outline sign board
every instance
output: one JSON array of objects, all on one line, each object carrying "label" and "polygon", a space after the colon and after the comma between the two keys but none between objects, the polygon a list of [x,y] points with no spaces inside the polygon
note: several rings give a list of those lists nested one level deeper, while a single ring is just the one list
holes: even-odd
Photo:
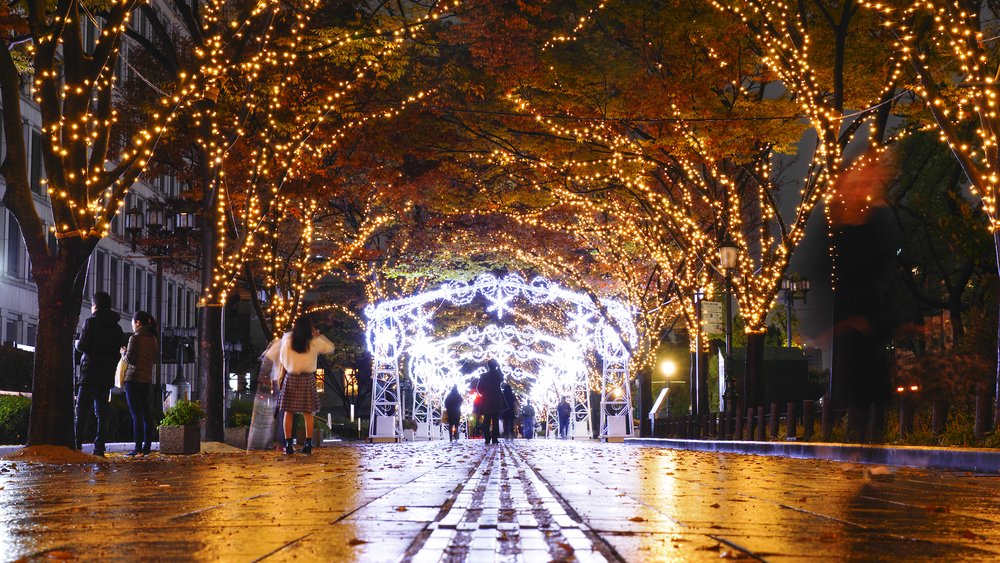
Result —
[{"label": "sign board", "polygon": [[702,329],[705,334],[724,334],[725,328],[725,319],[723,303],[718,301],[702,301],[701,305],[702,311]]}]

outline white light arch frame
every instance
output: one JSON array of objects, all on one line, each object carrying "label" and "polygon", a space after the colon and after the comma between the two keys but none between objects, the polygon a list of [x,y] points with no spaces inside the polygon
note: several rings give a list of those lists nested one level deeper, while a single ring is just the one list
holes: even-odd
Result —
[{"label": "white light arch frame", "polygon": [[[600,437],[605,438],[609,435],[608,416],[624,416],[626,433],[631,433],[632,417],[628,371],[629,353],[623,339],[635,344],[637,338],[631,310],[620,302],[602,298],[598,305],[587,295],[568,290],[540,277],[528,283],[517,273],[499,277],[482,273],[472,283],[449,282],[436,289],[402,298],[370,305],[365,308],[368,329],[366,336],[368,348],[373,358],[373,383],[370,425],[371,439],[398,439],[402,434],[403,405],[400,399],[399,368],[401,358],[413,348],[434,346],[432,319],[437,309],[444,304],[459,306],[468,305],[478,294],[488,301],[487,311],[495,313],[498,320],[514,308],[514,299],[521,298],[532,304],[565,303],[568,335],[584,349],[596,354],[602,363],[601,385]],[[612,319],[618,330],[606,321]]]}]

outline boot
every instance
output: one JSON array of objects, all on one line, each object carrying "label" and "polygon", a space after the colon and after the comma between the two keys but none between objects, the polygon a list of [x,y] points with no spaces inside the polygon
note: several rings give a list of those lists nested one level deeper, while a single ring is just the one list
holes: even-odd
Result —
[{"label": "boot", "polygon": [[312,450],[312,439],[310,438],[306,438],[304,442],[304,445],[301,451],[301,453],[306,454],[311,454]]},{"label": "boot", "polygon": [[284,444],[285,442],[285,454],[291,454],[295,453],[294,451],[293,444],[293,440],[291,439],[285,439]]}]

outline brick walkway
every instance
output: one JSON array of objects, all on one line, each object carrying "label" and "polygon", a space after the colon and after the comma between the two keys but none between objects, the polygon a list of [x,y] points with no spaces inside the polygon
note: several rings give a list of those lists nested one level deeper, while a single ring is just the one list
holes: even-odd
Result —
[{"label": "brick walkway", "polygon": [[262,452],[134,459],[114,456],[105,464],[53,465],[0,461],[0,560],[84,559],[88,560],[199,561],[675,561],[732,558],[772,560],[979,560],[1000,558],[1000,477],[871,466],[585,442],[523,440],[486,448],[481,442],[378,444],[344,444],[322,448],[310,456]]}]

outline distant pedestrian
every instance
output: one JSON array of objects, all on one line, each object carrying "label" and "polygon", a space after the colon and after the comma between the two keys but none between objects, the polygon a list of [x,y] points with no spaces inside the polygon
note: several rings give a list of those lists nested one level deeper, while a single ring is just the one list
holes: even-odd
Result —
[{"label": "distant pedestrian", "polygon": [[461,407],[464,400],[458,390],[457,385],[454,385],[452,390],[450,391],[445,400],[445,407],[447,415],[450,441],[457,440],[462,417],[461,412]]},{"label": "distant pedestrian", "polygon": [[156,321],[147,311],[137,311],[132,318],[134,332],[129,339],[127,346],[124,350],[124,358],[128,366],[123,377],[126,397],[132,418],[135,447],[127,456],[146,455],[150,454],[153,429],[153,423],[150,412],[150,395],[153,378],[153,369],[159,355],[159,343],[157,338]]},{"label": "distant pedestrian", "polygon": [[93,412],[96,419],[96,424],[93,455],[104,456],[105,451],[108,422],[108,406],[110,390],[114,383],[115,372],[121,356],[120,349],[124,340],[124,333],[119,323],[120,315],[112,310],[111,296],[105,292],[97,292],[92,297],[92,316],[85,321],[76,348],[82,355],[80,366],[80,379],[77,391],[76,418],[76,445],[78,450],[82,448],[84,430],[88,417],[88,410]]},{"label": "distant pedestrian", "polygon": [[297,318],[291,331],[284,334],[278,347],[270,349],[268,353],[272,362],[278,363],[285,373],[281,379],[279,400],[277,410],[283,413],[283,423],[285,454],[294,454],[292,434],[293,418],[295,414],[303,414],[306,436],[301,453],[311,454],[314,423],[314,414],[320,409],[315,374],[317,367],[318,356],[332,353],[336,347],[331,341],[321,334],[312,316],[307,314]]},{"label": "distant pedestrian", "polygon": [[559,437],[565,440],[568,436],[570,423],[571,407],[566,397],[563,397],[557,407],[557,411],[559,423]]},{"label": "distant pedestrian", "polygon": [[487,372],[480,377],[478,384],[478,391],[481,397],[480,410],[484,417],[483,430],[484,439],[486,444],[498,444],[499,436],[499,419],[506,407],[501,387],[503,375],[498,362],[491,358],[487,362]]},{"label": "distant pedestrian", "polygon": [[525,404],[522,410],[523,424],[523,428],[522,432],[525,439],[529,439],[533,438],[535,422],[535,417],[536,415],[535,410],[528,399],[526,399]]},{"label": "distant pedestrian", "polygon": [[515,435],[514,429],[516,414],[515,405],[516,399],[511,387],[508,383],[503,383],[501,387],[507,408],[503,412],[503,424],[504,428],[503,433],[505,439],[510,440],[514,439]]}]

